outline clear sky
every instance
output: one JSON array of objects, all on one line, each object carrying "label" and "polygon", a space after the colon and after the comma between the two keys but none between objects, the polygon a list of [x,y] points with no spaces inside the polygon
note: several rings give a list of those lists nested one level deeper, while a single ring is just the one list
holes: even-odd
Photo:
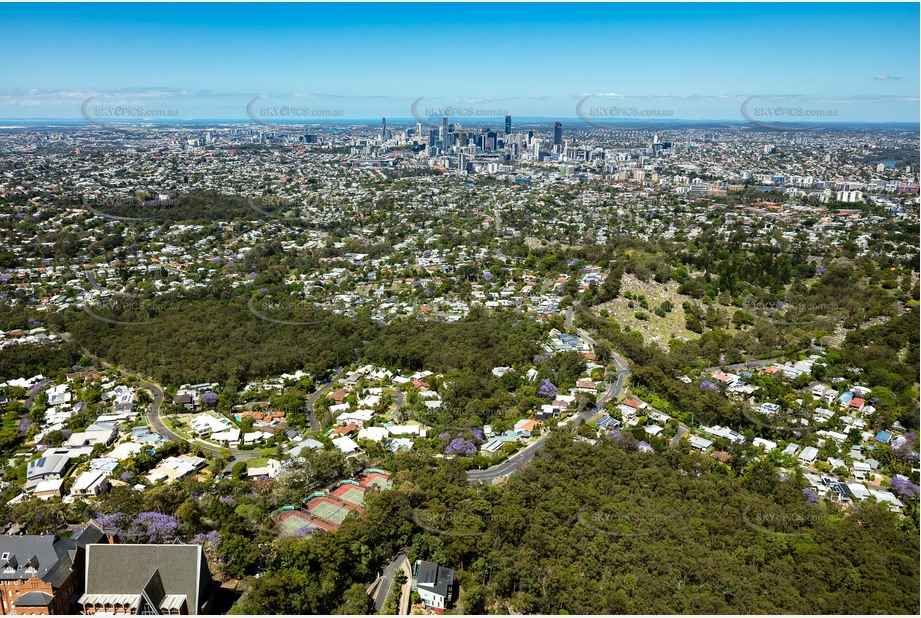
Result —
[{"label": "clear sky", "polygon": [[272,114],[264,106],[294,105],[300,113],[351,118],[411,118],[411,104],[423,96],[416,113],[437,117],[445,106],[466,106],[466,114],[576,118],[576,103],[590,95],[585,105],[631,107],[679,119],[739,119],[740,104],[752,95],[810,109],[836,110],[836,120],[919,121],[919,7],[918,3],[768,4],[490,4],[35,4],[0,4],[0,118],[80,118],[82,103],[94,96],[93,105],[130,105],[181,118],[246,118],[246,106],[257,95],[256,113]]}]

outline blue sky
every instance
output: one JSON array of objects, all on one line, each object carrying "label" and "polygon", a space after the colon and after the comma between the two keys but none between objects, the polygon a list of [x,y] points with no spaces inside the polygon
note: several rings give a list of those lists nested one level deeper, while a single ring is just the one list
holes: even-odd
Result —
[{"label": "blue sky", "polygon": [[0,71],[0,118],[80,118],[82,104],[92,96],[92,113],[107,113],[100,107],[127,106],[140,116],[172,114],[175,118],[246,118],[246,105],[258,97],[250,113],[273,115],[281,105],[293,121],[299,114],[333,118],[411,117],[411,106],[437,117],[444,107],[462,108],[469,117],[501,115],[575,118],[579,100],[587,110],[617,106],[617,114],[658,114],[678,119],[740,119],[740,104],[750,97],[767,106],[780,104],[835,116],[835,120],[918,121],[919,101],[919,4],[501,4],[160,4],[0,5],[0,57],[7,59]]}]

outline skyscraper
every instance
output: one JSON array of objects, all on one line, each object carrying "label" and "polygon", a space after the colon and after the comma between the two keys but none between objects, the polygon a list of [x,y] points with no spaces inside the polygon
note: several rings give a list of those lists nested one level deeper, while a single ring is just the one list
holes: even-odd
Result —
[{"label": "skyscraper", "polygon": [[553,145],[561,147],[563,142],[563,137],[562,139],[563,132],[562,123],[559,121],[554,122],[553,137]]},{"label": "skyscraper", "polygon": [[448,152],[448,118],[443,116],[442,121],[442,152]]},{"label": "skyscraper", "polygon": [[387,128],[386,117],[382,118],[381,139],[386,141],[387,137]]},{"label": "skyscraper", "polygon": [[505,118],[505,134],[507,135],[511,134],[512,123],[510,115],[506,115]]}]

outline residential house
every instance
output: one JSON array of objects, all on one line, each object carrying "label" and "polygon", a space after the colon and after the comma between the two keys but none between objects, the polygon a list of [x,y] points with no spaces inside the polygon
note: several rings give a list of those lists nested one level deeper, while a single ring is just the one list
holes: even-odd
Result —
[{"label": "residential house", "polygon": [[30,462],[27,467],[27,487],[30,482],[36,482],[47,479],[59,479],[64,472],[72,456],[68,450],[55,450],[45,451],[42,456],[37,459]]},{"label": "residential house", "polygon": [[800,462],[807,465],[811,465],[815,460],[818,454],[818,448],[809,446],[803,449],[800,453],[797,458]]},{"label": "residential house", "polygon": [[362,439],[380,443],[388,438],[390,434],[386,427],[367,427],[362,429],[358,432],[357,439]]},{"label": "residential house", "polygon": [[208,414],[202,413],[192,418],[189,423],[193,430],[200,436],[210,436],[211,434],[223,431],[229,427],[229,422],[220,420]]},{"label": "residential house", "polygon": [[441,566],[435,563],[420,560],[415,563],[414,588],[418,593],[426,607],[438,614],[442,614],[448,609],[453,598],[454,586],[454,570]]},{"label": "residential house", "polygon": [[346,436],[341,436],[332,440],[334,447],[347,457],[353,455],[358,452],[359,446],[352,439]]},{"label": "residential house", "polygon": [[253,467],[248,468],[247,473],[247,477],[250,479],[256,479],[263,478],[274,479],[281,470],[281,462],[275,459],[268,459],[265,466]]},{"label": "residential house", "polygon": [[352,412],[344,412],[336,417],[337,424],[342,426],[352,424],[356,425],[359,428],[363,428],[365,424],[370,422],[374,417],[374,410],[363,409]]},{"label": "residential house", "polygon": [[104,470],[89,470],[81,474],[75,481],[70,491],[71,496],[88,497],[96,497],[109,490],[108,473]]},{"label": "residential house", "polygon": [[704,452],[713,446],[713,441],[699,436],[693,435],[688,440],[691,447],[699,451]]},{"label": "residential house", "polygon": [[34,487],[32,491],[32,495],[43,500],[47,500],[51,498],[61,498],[63,493],[62,490],[64,479],[47,479],[38,482]]}]

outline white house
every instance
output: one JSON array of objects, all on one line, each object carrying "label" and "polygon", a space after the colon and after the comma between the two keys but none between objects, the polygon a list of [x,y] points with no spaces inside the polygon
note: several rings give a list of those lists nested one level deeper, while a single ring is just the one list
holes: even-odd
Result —
[{"label": "white house", "polygon": [[365,424],[371,421],[374,417],[374,410],[363,409],[352,412],[345,412],[337,416],[336,421],[338,425],[343,426],[353,423],[360,428],[364,427]]},{"label": "white house", "polygon": [[75,481],[70,492],[72,496],[91,497],[98,496],[105,492],[109,489],[108,475],[102,470],[91,470],[82,473]]},{"label": "white house", "polygon": [[344,436],[332,440],[334,447],[342,453],[347,456],[355,454],[359,448],[358,444],[348,437]]},{"label": "white house", "polygon": [[229,423],[226,423],[208,414],[202,413],[192,418],[189,423],[193,430],[200,436],[209,436],[213,433],[222,431],[228,427]]},{"label": "white house", "polygon": [[798,456],[798,460],[802,463],[807,464],[812,464],[815,460],[818,454],[818,449],[810,446],[803,449],[801,453]]},{"label": "white house", "polygon": [[368,440],[376,442],[381,442],[389,437],[389,431],[384,427],[367,427],[360,430],[357,436],[358,440]]},{"label": "white house", "polygon": [[433,609],[437,613],[443,613],[447,609],[453,598],[454,586],[454,571],[449,568],[443,567],[435,563],[423,561],[417,561],[415,565],[414,587],[423,601],[426,607]]}]

